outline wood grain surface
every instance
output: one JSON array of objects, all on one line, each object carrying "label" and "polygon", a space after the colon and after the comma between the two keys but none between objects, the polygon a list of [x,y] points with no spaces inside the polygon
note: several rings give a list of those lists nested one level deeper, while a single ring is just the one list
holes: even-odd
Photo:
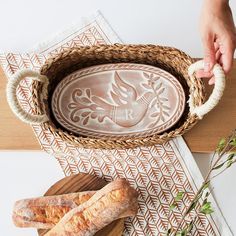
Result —
[{"label": "wood grain surface", "polygon": [[[218,106],[201,120],[194,128],[184,135],[184,139],[192,152],[212,152],[221,137],[227,136],[232,130],[236,128],[236,77],[236,61],[235,59],[232,71],[228,76],[226,84],[226,89],[223,97]],[[6,83],[7,79],[0,67],[0,150],[39,150],[40,147],[36,139],[30,126],[25,124],[17,119],[12,113],[9,108],[6,100],[5,91]],[[207,92],[210,93],[212,87],[207,86],[207,80],[206,82]]]},{"label": "wood grain surface", "polygon": [[[183,136],[188,146],[192,152],[210,152],[214,151],[220,139],[223,137],[229,136],[232,131],[236,128],[236,67],[236,60],[234,60],[233,69],[227,77],[226,82],[226,86],[223,97],[217,106],[200,121],[198,122],[199,123]],[[204,81],[205,83],[206,91],[209,96],[212,90],[212,86],[208,86],[208,81],[206,78]]]},{"label": "wood grain surface", "polygon": [[0,150],[39,150],[40,146],[33,132],[32,128],[28,125],[22,122],[13,114],[8,105],[6,98],[6,91],[5,93],[6,87],[7,79],[0,65]]},{"label": "wood grain surface", "polygon": [[[76,174],[62,179],[57,182],[51,187],[48,190],[44,195],[45,196],[57,195],[82,191],[97,190],[101,189],[103,187],[107,184],[106,181],[98,177],[86,174]],[[124,219],[120,219],[113,222],[109,225],[104,228],[100,231],[95,234],[95,236],[121,236],[124,228]],[[43,236],[48,230],[38,230],[38,232],[39,236]]]}]

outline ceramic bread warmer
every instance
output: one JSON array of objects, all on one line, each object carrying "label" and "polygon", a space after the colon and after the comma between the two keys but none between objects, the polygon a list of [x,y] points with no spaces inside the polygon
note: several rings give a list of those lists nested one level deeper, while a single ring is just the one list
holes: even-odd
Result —
[{"label": "ceramic bread warmer", "polygon": [[[47,60],[39,72],[26,69],[19,71],[7,84],[7,98],[12,111],[23,121],[30,124],[41,124],[46,129],[63,140],[72,144],[76,147],[113,149],[114,148],[131,148],[164,143],[168,140],[184,133],[190,129],[207,113],[216,106],[222,96],[225,85],[225,75],[220,65],[216,64],[212,70],[215,77],[215,86],[207,101],[205,101],[204,88],[201,79],[195,78],[195,72],[203,67],[203,61],[194,62],[192,58],[178,49],[153,45],[116,45],[83,46],[67,50]],[[30,114],[23,110],[17,99],[17,85],[27,77],[32,78],[32,95],[34,107],[34,114]]]}]

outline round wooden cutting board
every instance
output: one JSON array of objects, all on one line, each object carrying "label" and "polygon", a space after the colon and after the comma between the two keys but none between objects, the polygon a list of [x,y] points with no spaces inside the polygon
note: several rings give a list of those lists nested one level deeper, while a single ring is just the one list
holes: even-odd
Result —
[{"label": "round wooden cutting board", "polygon": [[[57,195],[76,192],[82,191],[97,190],[101,189],[103,187],[107,184],[106,181],[98,177],[86,174],[76,174],[62,179],[57,182],[51,187],[48,190],[44,195],[45,196]],[[112,223],[95,234],[95,236],[121,236],[124,228],[124,219],[120,219],[113,222]],[[38,232],[39,236],[43,236],[49,230],[45,230],[39,229]]]}]

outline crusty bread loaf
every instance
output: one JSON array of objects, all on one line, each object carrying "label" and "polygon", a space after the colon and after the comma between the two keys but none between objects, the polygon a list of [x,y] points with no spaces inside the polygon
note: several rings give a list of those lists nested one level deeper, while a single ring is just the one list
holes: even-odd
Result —
[{"label": "crusty bread loaf", "polygon": [[24,199],[16,202],[14,206],[13,214],[12,218],[14,223],[17,227],[34,227],[40,229],[50,229],[57,224],[62,217],[73,208],[77,207],[88,200],[96,191],[85,191],[87,192],[71,193],[62,195],[42,197],[29,199]]},{"label": "crusty bread loaf", "polygon": [[137,212],[138,203],[137,202],[137,193],[129,184],[125,179],[117,179],[98,191],[87,201],[81,205],[75,208],[70,211],[60,220],[58,224],[47,233],[46,232],[46,236],[89,236],[94,235],[98,231],[113,221],[119,218],[123,217],[134,216]]}]

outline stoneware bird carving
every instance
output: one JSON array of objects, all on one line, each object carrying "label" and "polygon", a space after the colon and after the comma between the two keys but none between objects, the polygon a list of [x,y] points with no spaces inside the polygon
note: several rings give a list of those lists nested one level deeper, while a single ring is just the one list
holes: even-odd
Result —
[{"label": "stoneware bird carving", "polygon": [[176,78],[161,69],[147,65],[127,63],[116,63],[114,64],[108,64],[93,66],[81,69],[69,75],[60,82],[53,93],[52,100],[52,107],[53,113],[58,122],[68,130],[78,134],[93,137],[129,137],[133,136],[138,137],[145,137],[151,133],[156,132],[160,132],[167,129],[179,119],[184,109],[184,103],[185,101],[184,92]]},{"label": "stoneware bird carving", "polygon": [[109,103],[103,99],[97,96],[92,96],[91,100],[100,108],[96,111],[102,115],[107,117],[118,125],[124,127],[130,127],[135,125],[139,123],[143,118],[147,112],[150,103],[154,97],[154,94],[151,92],[145,92],[142,96],[138,97],[136,89],[131,85],[123,81],[119,75],[117,71],[114,71],[114,83],[112,83],[112,89],[109,93],[113,100],[115,105]]}]

